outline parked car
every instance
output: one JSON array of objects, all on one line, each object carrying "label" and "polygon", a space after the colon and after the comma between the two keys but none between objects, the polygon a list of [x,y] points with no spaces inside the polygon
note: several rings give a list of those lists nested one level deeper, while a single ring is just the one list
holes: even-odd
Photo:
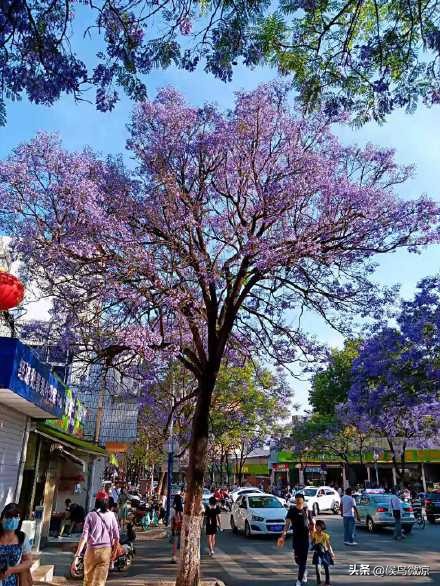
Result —
[{"label": "parked car", "polygon": [[435,523],[436,519],[440,519],[440,491],[433,491],[424,494],[424,503],[427,520],[431,523]]},{"label": "parked car", "polygon": [[326,486],[315,487],[311,486],[306,486],[301,492],[304,496],[308,508],[316,515],[323,512],[330,511],[337,515],[340,509],[340,497],[337,491],[330,487]]},{"label": "parked car", "polygon": [[[390,502],[393,495],[382,493],[370,493],[367,492],[355,497],[360,518],[356,523],[367,528],[369,532],[374,532],[381,527],[390,527],[394,526],[395,522]],[[406,534],[410,533],[415,522],[414,512],[411,505],[401,500],[402,504],[402,513],[401,517],[402,529]]]},{"label": "parked car", "polygon": [[231,530],[235,533],[243,531],[247,538],[256,535],[280,534],[283,530],[287,512],[285,507],[281,504],[280,500],[273,495],[259,491],[252,493],[247,493],[238,497],[232,508],[230,519]]},{"label": "parked car", "polygon": [[258,488],[252,487],[243,487],[235,490],[231,492],[229,496],[232,500],[234,504],[235,503],[239,497],[243,495],[257,493],[264,494],[263,491]]}]

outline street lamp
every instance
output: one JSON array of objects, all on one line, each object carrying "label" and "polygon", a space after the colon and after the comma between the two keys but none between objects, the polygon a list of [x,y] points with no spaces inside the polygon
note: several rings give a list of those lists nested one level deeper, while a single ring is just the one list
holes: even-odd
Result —
[{"label": "street lamp", "polygon": [[380,456],[377,450],[374,450],[373,455],[375,466],[376,484],[377,487],[379,487],[379,480],[378,465],[378,461]]},{"label": "street lamp", "polygon": [[174,454],[176,442],[171,434],[166,443],[166,447],[168,455],[167,478],[167,491],[166,514],[166,520],[167,524],[169,523],[171,507],[171,500],[172,480],[174,465]]}]

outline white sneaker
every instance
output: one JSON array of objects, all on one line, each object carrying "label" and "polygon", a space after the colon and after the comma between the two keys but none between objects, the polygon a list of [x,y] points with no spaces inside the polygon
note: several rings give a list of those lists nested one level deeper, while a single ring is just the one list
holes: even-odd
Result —
[{"label": "white sneaker", "polygon": [[358,543],[358,542],[353,541],[353,542],[350,544],[354,546],[359,544]]},{"label": "white sneaker", "polygon": [[302,582],[299,580],[296,581],[296,586],[302,586]]},{"label": "white sneaker", "polygon": [[303,582],[301,583],[306,584],[308,580],[307,574],[307,570],[306,570],[303,578]]}]

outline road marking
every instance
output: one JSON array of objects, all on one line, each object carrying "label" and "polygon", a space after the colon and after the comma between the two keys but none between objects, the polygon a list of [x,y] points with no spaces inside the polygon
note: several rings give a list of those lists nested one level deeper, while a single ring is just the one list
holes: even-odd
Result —
[{"label": "road marking", "polygon": [[[282,582],[294,580],[296,573],[296,568],[293,557],[293,552],[285,550],[279,554],[275,552],[272,554],[263,552],[256,548],[252,547],[248,549],[243,546],[235,547],[233,552],[228,553],[217,546],[216,553],[212,559],[212,562],[216,562],[221,568],[234,582],[239,581],[239,583],[251,582],[253,584],[259,582],[273,582],[272,576],[276,575]],[[208,573],[205,568],[204,573]]]},{"label": "road marking", "polygon": [[[222,568],[232,579],[236,580],[240,576],[251,579],[252,577],[246,569],[235,559],[237,555],[230,554],[221,549],[220,547],[216,546],[215,554],[212,559],[212,561],[219,564]],[[255,579],[255,575],[253,578]]]}]

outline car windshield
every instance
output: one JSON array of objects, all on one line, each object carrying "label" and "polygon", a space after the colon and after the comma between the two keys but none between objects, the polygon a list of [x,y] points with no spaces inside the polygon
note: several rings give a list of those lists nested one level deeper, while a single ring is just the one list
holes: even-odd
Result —
[{"label": "car windshield", "polygon": [[249,508],[253,508],[257,509],[264,508],[273,508],[271,509],[279,508],[283,508],[283,506],[277,498],[269,496],[253,496],[248,498],[249,504]]},{"label": "car windshield", "polygon": [[317,488],[307,488],[302,491],[302,493],[306,496],[311,497],[315,496],[317,492]]}]

